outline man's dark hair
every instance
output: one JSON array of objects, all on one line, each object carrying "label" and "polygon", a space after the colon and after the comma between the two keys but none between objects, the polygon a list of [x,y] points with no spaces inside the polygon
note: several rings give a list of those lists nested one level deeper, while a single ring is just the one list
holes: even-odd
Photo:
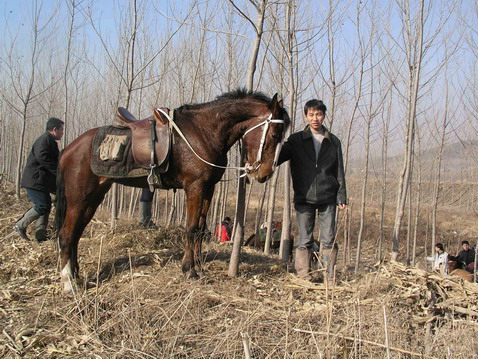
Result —
[{"label": "man's dark hair", "polygon": [[444,245],[441,243],[436,243],[435,247],[441,249],[439,250],[444,251]]},{"label": "man's dark hair", "polygon": [[327,109],[325,105],[321,100],[313,99],[308,101],[307,101],[304,107],[304,114],[307,115],[309,109],[314,109],[320,111],[321,111],[325,114]]},{"label": "man's dark hair", "polygon": [[465,244],[469,245],[469,242],[467,240],[463,240],[461,243],[461,245],[465,245]]},{"label": "man's dark hair", "polygon": [[224,216],[224,221],[231,221],[231,218],[227,216],[225,218]]},{"label": "man's dark hair", "polygon": [[64,125],[64,121],[54,117],[50,117],[47,121],[46,126],[46,131],[50,131],[56,128],[59,128]]}]

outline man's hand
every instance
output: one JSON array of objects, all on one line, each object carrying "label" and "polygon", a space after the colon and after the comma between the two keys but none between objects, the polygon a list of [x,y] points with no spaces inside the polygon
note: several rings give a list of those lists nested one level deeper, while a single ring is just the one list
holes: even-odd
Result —
[{"label": "man's hand", "polygon": [[343,204],[338,204],[338,208],[341,210],[344,210],[346,208],[346,204],[345,204],[341,203]]}]

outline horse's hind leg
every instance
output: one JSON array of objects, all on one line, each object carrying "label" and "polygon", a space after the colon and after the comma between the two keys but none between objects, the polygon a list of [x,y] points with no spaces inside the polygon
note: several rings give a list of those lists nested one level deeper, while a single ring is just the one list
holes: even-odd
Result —
[{"label": "horse's hind leg", "polygon": [[204,197],[202,203],[202,207],[199,219],[198,228],[199,226],[199,232],[195,239],[194,244],[194,260],[198,267],[199,271],[199,275],[201,276],[203,275],[202,260],[203,262],[202,249],[202,243],[204,238],[206,234],[207,227],[206,219],[207,221],[207,216],[210,206],[214,191],[214,187],[211,189],[206,189],[204,192]]},{"label": "horse's hind leg", "polygon": [[[60,259],[61,274],[61,283],[63,292],[67,294],[73,292],[72,279],[78,278],[79,268],[77,255],[78,243],[80,238],[85,228],[92,218],[97,208],[102,201],[105,195],[111,186],[111,183],[105,183],[101,185],[97,184],[96,188],[85,188],[81,191],[66,194],[67,200],[67,207],[65,221],[59,233]],[[78,184],[79,188],[82,185]]]},{"label": "horse's hind leg", "polygon": [[182,265],[182,269],[183,273],[188,274],[190,278],[199,277],[202,273],[202,254],[201,250],[202,246],[202,240],[206,226],[206,218],[209,208],[214,188],[210,189],[200,188],[191,188],[191,187],[186,190],[187,195],[188,237],[186,242]]}]

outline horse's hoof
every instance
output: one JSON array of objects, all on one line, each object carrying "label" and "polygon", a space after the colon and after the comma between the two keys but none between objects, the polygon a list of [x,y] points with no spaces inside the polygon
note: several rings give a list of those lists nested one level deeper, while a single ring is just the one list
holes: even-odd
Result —
[{"label": "horse's hoof", "polygon": [[70,277],[68,278],[62,278],[61,281],[62,294],[66,296],[73,297],[78,290],[78,284],[79,278],[74,279]]},{"label": "horse's hoof", "polygon": [[191,270],[188,275],[188,279],[196,280],[200,278],[200,277],[196,271],[195,270]]},{"label": "horse's hoof", "polygon": [[74,292],[72,284],[69,280],[68,282],[62,282],[62,294],[69,297],[73,297],[74,296]]},{"label": "horse's hoof", "polygon": [[195,269],[191,269],[187,271],[183,271],[184,278],[191,280],[195,280],[200,279],[200,275],[196,271]]}]

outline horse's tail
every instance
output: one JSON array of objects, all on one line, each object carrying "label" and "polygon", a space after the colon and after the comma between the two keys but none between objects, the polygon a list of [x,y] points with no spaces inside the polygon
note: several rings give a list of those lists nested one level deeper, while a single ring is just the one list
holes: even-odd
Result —
[{"label": "horse's tail", "polygon": [[[63,225],[66,215],[67,204],[66,200],[64,180],[62,171],[60,169],[60,165],[58,165],[57,175],[56,182],[56,205],[55,220],[55,224],[57,236]],[[60,157],[61,160],[61,154]]]}]

